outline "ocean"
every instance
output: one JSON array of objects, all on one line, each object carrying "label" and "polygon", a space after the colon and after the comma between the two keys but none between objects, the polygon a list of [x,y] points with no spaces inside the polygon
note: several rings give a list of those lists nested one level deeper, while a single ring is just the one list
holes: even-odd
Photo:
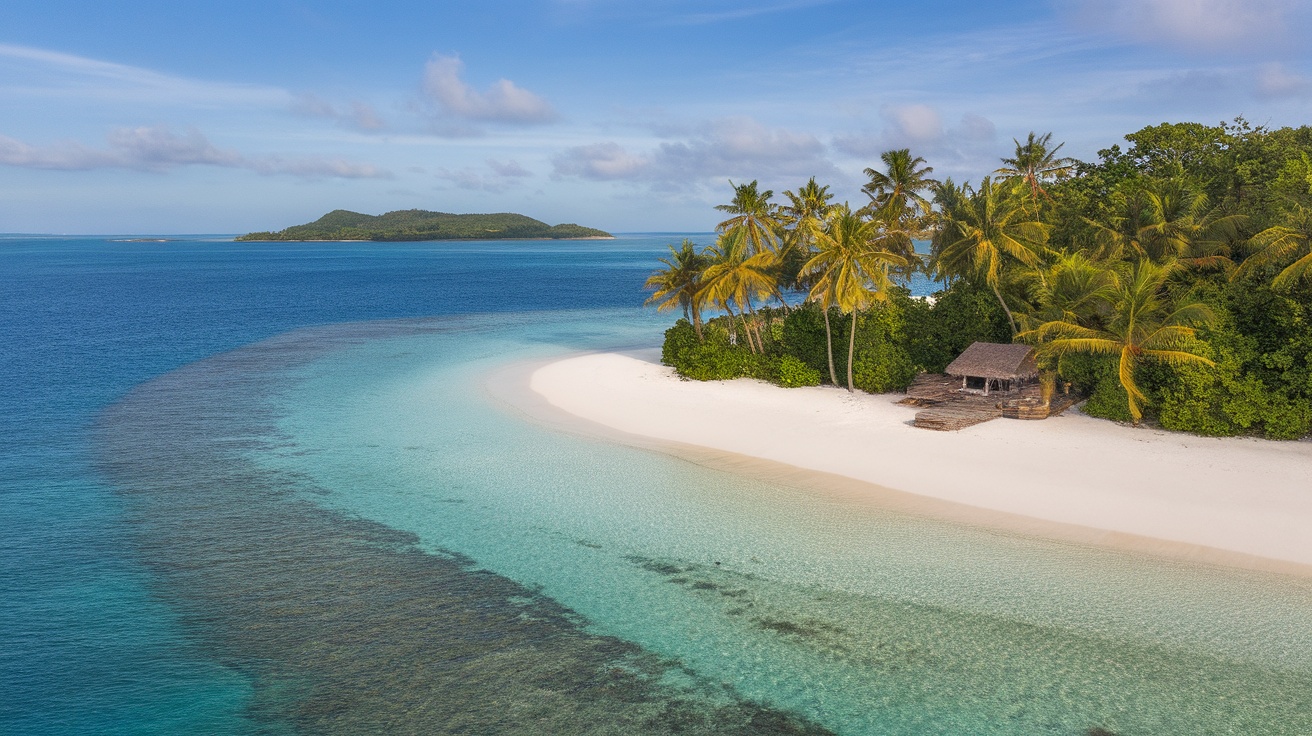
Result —
[{"label": "ocean", "polygon": [[578,242],[256,244],[202,236],[152,243],[112,238],[6,237],[0,240],[0,412],[0,693],[0,733],[400,733],[1287,734],[1312,734],[1312,582],[1040,540],[887,511],[542,427],[495,399],[486,382],[506,366],[589,349],[653,347],[674,316],[642,308],[642,282],[681,233]]}]

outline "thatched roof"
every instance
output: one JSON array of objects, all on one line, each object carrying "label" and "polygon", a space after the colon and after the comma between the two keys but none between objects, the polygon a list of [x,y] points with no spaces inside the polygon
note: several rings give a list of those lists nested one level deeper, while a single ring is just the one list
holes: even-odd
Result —
[{"label": "thatched roof", "polygon": [[1033,348],[1028,345],[975,342],[947,367],[945,372],[949,375],[959,377],[975,377],[991,379],[1025,379],[1037,377],[1038,371]]}]

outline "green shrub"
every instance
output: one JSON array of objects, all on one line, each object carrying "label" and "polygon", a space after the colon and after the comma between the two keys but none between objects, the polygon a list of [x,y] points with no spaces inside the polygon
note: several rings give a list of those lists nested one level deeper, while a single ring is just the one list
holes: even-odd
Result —
[{"label": "green shrub", "polygon": [[906,350],[899,345],[888,345],[882,350],[864,350],[856,355],[853,365],[853,383],[855,387],[870,393],[884,393],[905,390],[918,373],[917,369],[912,363]]},{"label": "green shrub", "polygon": [[781,340],[787,353],[817,371],[825,378],[828,374],[828,364],[825,331],[822,312],[813,302],[791,310],[783,322]]},{"label": "green shrub", "polygon": [[1011,343],[1011,331],[1004,312],[991,291],[960,279],[936,294],[933,304],[908,297],[898,300],[904,323],[905,343],[910,360],[921,370],[938,374],[972,343],[978,341],[1002,343]]},{"label": "green shrub", "polygon": [[662,348],[662,363],[673,367],[680,376],[695,380],[727,380],[741,377],[772,378],[772,370],[765,356],[752,353],[745,344],[730,345],[727,331],[722,325],[714,322],[703,326],[704,341],[699,341],[692,327],[686,320],[680,319],[675,325],[667,330]]},{"label": "green shrub", "polygon": [[679,369],[687,360],[686,355],[700,344],[693,327],[687,320],[681,318],[671,327],[665,331],[662,352],[661,362],[665,365]]},{"label": "green shrub", "polygon": [[772,363],[772,379],[775,384],[787,388],[821,385],[822,375],[820,371],[808,365],[798,358],[791,355],[784,355]]},{"label": "green shrub", "polygon": [[1088,415],[1123,422],[1131,422],[1133,418],[1129,411],[1128,396],[1114,374],[1105,377],[1097,384],[1083,408],[1083,412]]}]

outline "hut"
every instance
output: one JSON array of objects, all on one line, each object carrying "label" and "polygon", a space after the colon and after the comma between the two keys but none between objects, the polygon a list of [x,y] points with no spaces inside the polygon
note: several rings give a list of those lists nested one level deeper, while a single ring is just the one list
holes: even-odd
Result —
[{"label": "hut", "polygon": [[945,369],[945,373],[951,377],[961,379],[961,391],[987,396],[991,393],[1010,393],[1018,391],[1025,385],[1037,382],[1038,368],[1033,348],[1025,345],[975,342]]}]

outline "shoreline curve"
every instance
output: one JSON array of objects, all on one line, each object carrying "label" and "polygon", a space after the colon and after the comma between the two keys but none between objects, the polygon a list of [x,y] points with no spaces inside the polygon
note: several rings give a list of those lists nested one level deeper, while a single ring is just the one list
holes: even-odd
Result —
[{"label": "shoreline curve", "polygon": [[932,432],[911,427],[914,409],[896,404],[893,395],[850,394],[832,387],[785,389],[751,379],[705,382],[684,381],[658,362],[659,350],[626,353],[590,353],[510,366],[490,376],[486,387],[493,396],[531,420],[557,430],[660,452],[705,466],[807,490],[823,496],[1019,535],[1120,550],[1189,562],[1312,577],[1312,442],[1280,442],[1243,438],[1209,438],[1121,425],[1071,412],[1041,421],[996,420],[955,432]]}]

